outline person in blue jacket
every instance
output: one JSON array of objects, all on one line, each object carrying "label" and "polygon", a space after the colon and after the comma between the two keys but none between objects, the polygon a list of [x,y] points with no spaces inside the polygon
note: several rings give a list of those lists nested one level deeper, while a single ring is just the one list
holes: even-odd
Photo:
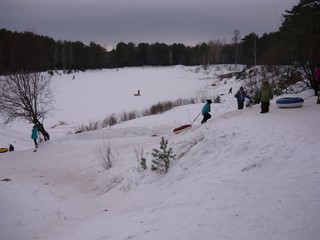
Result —
[{"label": "person in blue jacket", "polygon": [[38,147],[37,141],[38,137],[38,129],[36,125],[34,125],[32,131],[31,138],[34,140],[35,146],[37,149]]},{"label": "person in blue jacket", "polygon": [[209,112],[211,111],[210,105],[212,102],[209,98],[206,103],[203,107],[202,109],[203,121],[202,119],[201,124],[206,122],[207,120],[211,118],[211,116]]},{"label": "person in blue jacket", "polygon": [[250,96],[248,96],[244,90],[245,89],[241,86],[237,93],[233,96],[236,98],[237,98],[238,106],[238,110],[239,110],[243,109],[244,105],[245,98],[249,99],[250,101],[251,102],[252,102],[252,98],[251,100]]}]

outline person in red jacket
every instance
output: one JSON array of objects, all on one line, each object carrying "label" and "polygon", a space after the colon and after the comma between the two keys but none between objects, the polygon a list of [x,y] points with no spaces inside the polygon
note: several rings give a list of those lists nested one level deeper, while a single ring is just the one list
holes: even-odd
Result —
[{"label": "person in red jacket", "polygon": [[319,87],[320,83],[320,62],[315,69],[314,73],[315,83],[314,88],[315,92],[315,96],[318,96]]}]

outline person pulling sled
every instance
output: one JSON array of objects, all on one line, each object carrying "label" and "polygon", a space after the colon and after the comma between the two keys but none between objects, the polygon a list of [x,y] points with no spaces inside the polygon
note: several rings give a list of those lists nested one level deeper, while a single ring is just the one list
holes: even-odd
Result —
[{"label": "person pulling sled", "polygon": [[210,105],[212,102],[209,98],[206,103],[203,107],[202,109],[203,121],[202,119],[201,124],[207,122],[207,120],[211,118],[211,116],[209,112],[211,111],[211,109]]}]

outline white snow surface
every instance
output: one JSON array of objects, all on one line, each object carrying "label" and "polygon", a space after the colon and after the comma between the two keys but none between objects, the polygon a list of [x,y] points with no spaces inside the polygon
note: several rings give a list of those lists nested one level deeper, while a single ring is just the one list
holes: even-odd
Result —
[{"label": "white snow surface", "polygon": [[[55,94],[55,109],[52,114],[44,123],[52,138],[50,141],[41,143],[37,152],[33,152],[33,142],[30,137],[32,125],[17,121],[9,127],[0,128],[0,147],[7,147],[11,142],[15,148],[14,152],[0,153],[0,226],[0,240],[46,239],[51,240],[124,240],[128,239],[147,240],[223,240],[317,240],[320,235],[320,160],[319,156],[320,142],[320,106],[310,90],[296,95],[306,100],[301,108],[278,108],[275,102],[278,97],[272,99],[269,113],[260,114],[260,104],[238,111],[234,93],[246,81],[233,78],[220,81],[219,74],[242,69],[229,66],[210,66],[206,71],[201,67],[190,67],[177,66],[167,67],[123,68],[75,73],[75,79],[70,75],[54,75],[52,81]],[[201,116],[194,121],[191,128],[176,135],[172,130],[182,125],[192,123],[201,110],[203,103],[181,106],[157,115],[139,118],[95,131],[73,135],[74,127],[94,121],[99,121],[112,113],[117,114],[134,110],[141,111],[160,101],[200,97],[213,98],[221,95],[221,103],[211,104],[212,119],[201,125]],[[158,174],[150,170],[152,158],[151,153],[154,148],[159,149],[161,137],[165,137],[177,158],[171,161],[168,173]],[[97,150],[108,145],[114,154],[114,166],[107,170],[102,167],[97,156]],[[147,161],[148,170],[140,170],[136,152],[142,151]],[[133,95],[138,89],[142,92],[139,98]],[[229,87],[233,87],[233,94],[228,94]]]}]

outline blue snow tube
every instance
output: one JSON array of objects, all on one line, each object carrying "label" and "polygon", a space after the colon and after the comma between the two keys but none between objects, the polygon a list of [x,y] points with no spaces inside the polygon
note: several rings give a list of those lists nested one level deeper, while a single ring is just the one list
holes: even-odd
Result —
[{"label": "blue snow tube", "polygon": [[276,103],[280,108],[292,108],[301,107],[303,105],[304,101],[304,99],[299,97],[285,97],[277,100]]}]

